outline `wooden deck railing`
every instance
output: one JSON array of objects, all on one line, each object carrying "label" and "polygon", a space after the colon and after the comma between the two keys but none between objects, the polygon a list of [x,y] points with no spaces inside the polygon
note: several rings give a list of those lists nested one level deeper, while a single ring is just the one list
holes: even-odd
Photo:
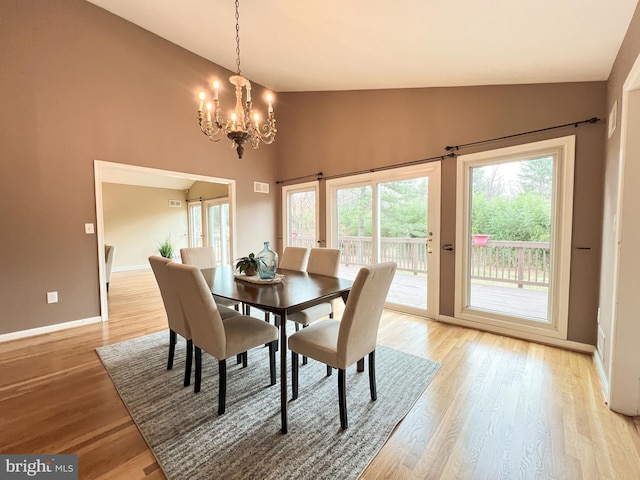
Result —
[{"label": "wooden deck railing", "polygon": [[[496,282],[516,284],[520,289],[525,285],[548,286],[550,258],[548,242],[518,242],[489,240],[484,247],[473,246],[471,254],[471,278]],[[415,274],[426,273],[426,240],[419,238],[384,238],[380,238],[380,261],[396,261],[398,270],[411,272]],[[372,237],[341,236],[338,247],[341,251],[341,263],[347,265],[367,265],[372,263]],[[315,247],[315,238],[298,235],[294,240],[294,246]]]},{"label": "wooden deck railing", "polygon": [[489,240],[486,245],[481,247],[473,246],[471,257],[471,278],[507,283],[517,284],[518,288],[523,288],[523,285],[548,286],[550,270],[550,242],[527,242],[495,241]]}]

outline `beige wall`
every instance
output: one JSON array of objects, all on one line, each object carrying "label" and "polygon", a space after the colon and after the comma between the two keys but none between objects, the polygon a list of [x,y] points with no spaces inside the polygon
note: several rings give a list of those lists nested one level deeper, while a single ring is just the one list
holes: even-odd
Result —
[{"label": "beige wall", "polygon": [[[278,181],[321,172],[328,176],[447,154],[445,147],[559,125],[598,116],[604,119],[606,111],[606,84],[602,82],[556,84],[336,92],[280,93],[278,155]],[[574,205],[573,245],[591,249],[572,251],[568,339],[576,342],[595,344],[600,250],[605,123],[576,128],[572,127],[459,151],[467,153],[573,134],[577,136]],[[456,159],[448,159],[443,162],[442,177],[441,244],[455,243],[456,228],[455,218]],[[441,252],[440,314],[454,315],[454,254]],[[327,238],[323,222],[320,238]],[[321,182],[321,199],[325,195],[323,182]],[[326,215],[321,201],[321,219]]]},{"label": "beige wall", "polygon": [[[187,246],[187,204],[185,200],[186,194],[181,190],[103,183],[104,243],[117,246],[113,266],[115,271],[124,268],[148,267],[148,256],[158,254],[158,245],[169,238],[174,248],[174,257],[179,259],[179,249]],[[181,207],[169,207],[169,200],[181,200]]]},{"label": "beige wall", "polygon": [[189,189],[187,196],[187,200],[196,200],[200,198],[203,200],[225,197],[229,195],[229,189],[228,185],[197,181]]},{"label": "beige wall", "polygon": [[[226,140],[214,145],[199,130],[196,119],[197,92],[213,78],[227,79],[229,72],[95,6],[80,0],[43,0],[15,1],[1,0],[0,5],[0,88],[3,103],[0,112],[0,252],[3,270],[0,279],[0,334],[100,316],[97,236],[84,234],[84,223],[96,223],[94,180],[94,159],[237,180],[238,251],[253,251],[262,244],[254,240],[256,228],[269,240],[275,241],[276,196],[253,193],[253,181],[269,182],[274,192],[276,150],[270,146],[247,150],[241,161]],[[59,304],[46,304],[47,291],[59,291]],[[223,105],[233,105],[233,91],[220,92]],[[254,99],[263,97],[263,88],[254,85]],[[265,112],[267,107],[256,102],[256,107]]]}]

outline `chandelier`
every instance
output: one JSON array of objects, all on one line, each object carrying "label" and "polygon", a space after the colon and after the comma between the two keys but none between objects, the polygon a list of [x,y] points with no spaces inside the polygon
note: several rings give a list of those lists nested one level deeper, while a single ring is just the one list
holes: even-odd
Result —
[{"label": "chandelier", "polygon": [[[219,81],[213,81],[213,105],[210,101],[206,103],[206,114],[203,109],[206,97],[204,92],[200,92],[199,97],[198,121],[202,132],[213,142],[218,142],[223,136],[227,136],[232,142],[232,148],[236,149],[240,160],[243,156],[245,143],[250,143],[254,149],[259,147],[259,141],[268,144],[274,142],[276,130],[271,94],[267,94],[266,98],[268,103],[268,115],[266,123],[260,126],[260,119],[258,114],[252,112],[251,87],[250,81],[241,75],[240,60],[239,15],[239,0],[235,0],[236,33],[236,62],[237,70],[236,75],[231,76],[229,80],[235,87],[236,104],[233,112],[227,120],[223,119],[220,112],[219,93]],[[243,86],[246,91],[246,99],[243,105]]]}]

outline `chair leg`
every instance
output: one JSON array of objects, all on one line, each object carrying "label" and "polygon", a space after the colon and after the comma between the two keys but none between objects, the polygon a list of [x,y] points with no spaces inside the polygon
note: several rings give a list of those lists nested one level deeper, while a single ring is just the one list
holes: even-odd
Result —
[{"label": "chair leg", "polygon": [[249,316],[250,316],[250,312],[251,308],[249,305],[245,304],[244,305],[244,315]]},{"label": "chair leg", "polygon": [[[303,356],[302,364],[305,365],[307,365],[308,361],[308,358],[305,356]],[[303,325],[303,328],[306,328],[307,326],[308,325]],[[296,322],[296,331],[297,329],[298,324]]]},{"label": "chair leg", "polygon": [[234,307],[235,310],[239,312],[240,311],[239,308],[239,304],[235,304]]},{"label": "chair leg", "polygon": [[219,395],[218,410],[218,414],[221,415],[225,413],[226,399],[226,385],[227,381],[226,360],[219,360]]},{"label": "chair leg", "polygon": [[269,350],[270,372],[270,385],[272,386],[276,384],[276,355],[277,339],[269,343]]},{"label": "chair leg", "polygon": [[196,346],[195,349],[195,372],[194,389],[194,393],[199,393],[201,386],[201,369],[202,365],[201,354],[201,349]]},{"label": "chair leg", "polygon": [[346,396],[346,378],[345,369],[338,369],[338,390],[339,404],[340,418],[341,428],[345,431],[348,427],[347,413]]},{"label": "chair leg", "polygon": [[298,399],[298,372],[299,368],[298,364],[299,360],[299,357],[297,353],[292,351],[291,353],[292,361],[292,400]]},{"label": "chair leg", "polygon": [[327,377],[332,375],[332,370],[333,370],[331,366],[327,365],[326,367],[327,371]]},{"label": "chair leg", "polygon": [[365,368],[364,357],[357,361],[357,372],[363,372]]},{"label": "chair leg", "polygon": [[187,339],[186,354],[186,361],[185,370],[184,385],[185,387],[190,385],[192,365],[193,355],[193,342],[190,338],[188,341]]},{"label": "chair leg", "polygon": [[236,356],[236,360],[237,364],[240,364],[242,361],[242,354],[237,354]]},{"label": "chair leg", "polygon": [[369,379],[371,398],[373,401],[377,400],[377,390],[376,386],[375,367],[375,350],[370,352],[368,357],[369,363]]},{"label": "chair leg", "polygon": [[246,368],[248,364],[248,352],[246,351],[241,354],[242,360],[242,368]]},{"label": "chair leg", "polygon": [[265,312],[264,318],[265,322],[270,323],[270,316],[269,312]]},{"label": "chair leg", "polygon": [[176,332],[170,329],[169,356],[168,354],[167,370],[171,370],[173,367],[174,356],[175,350],[175,346],[177,342],[177,336]]}]

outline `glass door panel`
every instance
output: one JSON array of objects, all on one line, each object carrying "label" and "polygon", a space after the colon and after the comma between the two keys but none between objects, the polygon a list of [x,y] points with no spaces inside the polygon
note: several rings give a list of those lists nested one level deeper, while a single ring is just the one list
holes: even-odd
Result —
[{"label": "glass door panel", "polygon": [[372,207],[373,197],[372,185],[361,185],[338,188],[336,192],[336,220],[337,246],[341,251],[341,259],[339,271],[339,277],[354,279],[361,266],[373,263],[377,260],[372,255],[373,249],[372,226],[373,211]]},{"label": "glass door panel", "polygon": [[202,206],[200,202],[194,202],[189,204],[189,247],[202,247],[203,245],[202,211]]},{"label": "glass door panel", "polygon": [[316,247],[317,235],[316,231],[317,219],[317,199],[316,190],[315,186],[309,189],[289,191],[286,192],[286,229],[285,246],[292,246],[312,248]]},{"label": "glass door panel", "polygon": [[416,178],[386,182],[378,184],[379,236],[378,246],[380,262],[393,261],[397,263],[397,268],[388,297],[388,302],[401,305],[408,305],[421,310],[427,310],[427,288],[428,200],[428,177]]},{"label": "glass door panel", "polygon": [[207,210],[208,214],[207,221],[208,245],[213,247],[218,264],[230,264],[230,236],[229,213],[229,203],[225,202],[223,203],[217,202],[213,203],[207,202]]}]

